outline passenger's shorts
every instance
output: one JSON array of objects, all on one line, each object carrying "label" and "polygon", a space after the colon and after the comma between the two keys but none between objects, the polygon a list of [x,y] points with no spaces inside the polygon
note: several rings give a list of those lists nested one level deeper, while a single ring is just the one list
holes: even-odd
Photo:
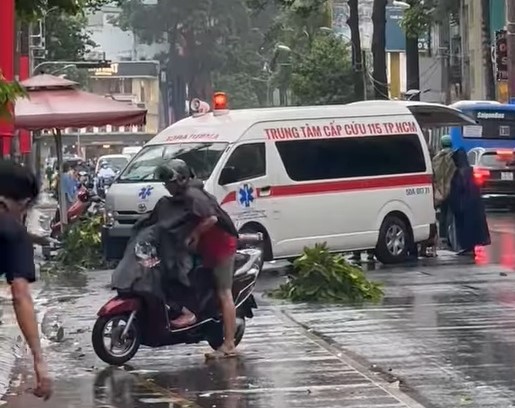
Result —
[{"label": "passenger's shorts", "polygon": [[219,262],[217,266],[213,270],[214,275],[216,284],[218,290],[223,290],[232,289],[234,270],[235,257],[236,256],[232,255]]}]

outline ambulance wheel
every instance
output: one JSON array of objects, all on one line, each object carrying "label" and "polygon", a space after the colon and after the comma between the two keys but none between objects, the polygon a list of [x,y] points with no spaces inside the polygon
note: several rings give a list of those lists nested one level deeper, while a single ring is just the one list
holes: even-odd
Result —
[{"label": "ambulance wheel", "polygon": [[262,251],[263,257],[263,262],[273,260],[271,245],[269,236],[268,235],[264,228],[259,225],[249,224],[245,224],[239,231],[239,233],[244,234],[251,234],[262,233],[264,238],[263,241],[255,246]]},{"label": "ambulance wheel", "polygon": [[376,247],[375,254],[378,260],[384,264],[395,264],[400,263],[406,260],[409,254],[409,250],[412,246],[412,236],[406,222],[398,216],[394,215],[389,215],[384,220],[380,228],[379,237]]}]

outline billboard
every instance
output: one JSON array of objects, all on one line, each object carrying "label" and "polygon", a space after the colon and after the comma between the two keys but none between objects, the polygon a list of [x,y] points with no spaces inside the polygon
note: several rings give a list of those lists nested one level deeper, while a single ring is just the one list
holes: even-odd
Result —
[{"label": "billboard", "polygon": [[507,30],[498,30],[495,34],[495,61],[496,75],[497,81],[508,81],[508,59],[507,36]]},{"label": "billboard", "polygon": [[[406,49],[406,36],[404,31],[401,26],[404,10],[402,7],[390,6],[386,6],[386,52],[398,52],[403,53]],[[419,38],[419,52],[427,52],[429,49],[428,35],[425,35]]]}]

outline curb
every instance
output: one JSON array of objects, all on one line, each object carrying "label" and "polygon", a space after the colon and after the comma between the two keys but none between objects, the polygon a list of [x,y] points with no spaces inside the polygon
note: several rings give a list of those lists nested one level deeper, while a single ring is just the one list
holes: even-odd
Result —
[{"label": "curb", "polygon": [[331,338],[323,335],[312,329],[309,326],[298,321],[292,314],[285,310],[278,309],[276,312],[286,320],[295,324],[303,333],[309,339],[335,356],[344,364],[355,370],[374,386],[382,390],[394,398],[406,408],[426,408],[421,403],[412,397],[401,379],[393,376],[380,370],[376,371],[371,370],[368,362],[365,357],[355,355],[344,348],[338,343]]}]

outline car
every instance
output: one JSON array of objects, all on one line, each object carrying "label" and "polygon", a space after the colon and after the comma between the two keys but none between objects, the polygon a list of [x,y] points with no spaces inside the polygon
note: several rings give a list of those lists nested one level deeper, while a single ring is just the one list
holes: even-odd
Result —
[{"label": "car", "polygon": [[106,155],[99,157],[96,165],[95,174],[99,172],[102,163],[107,163],[115,172],[119,172],[123,170],[129,162],[131,158],[131,156],[124,154],[112,154],[110,155]]},{"label": "car", "polygon": [[515,209],[515,150],[507,149],[483,148],[479,147],[471,149],[468,153],[469,164],[473,167],[474,180],[476,184],[480,188],[482,196],[488,206]]},{"label": "car", "polygon": [[374,249],[377,259],[384,263],[399,263],[406,259],[414,245],[429,239],[431,226],[435,221],[430,153],[422,131],[423,126],[476,123],[460,111],[443,105],[401,101],[369,101],[339,106],[311,106],[238,110],[227,109],[225,95],[215,95],[212,111],[194,108],[204,105],[192,102],[192,116],[176,123],[159,133],[136,155],[111,186],[106,197],[106,212],[102,238],[105,257],[114,261],[122,256],[133,225],[141,216],[152,210],[159,199],[168,193],[162,183],[154,177],[158,165],[174,158],[183,159],[230,216],[240,233],[260,233],[264,236],[264,260],[296,258],[306,248],[324,242],[334,252]]}]

